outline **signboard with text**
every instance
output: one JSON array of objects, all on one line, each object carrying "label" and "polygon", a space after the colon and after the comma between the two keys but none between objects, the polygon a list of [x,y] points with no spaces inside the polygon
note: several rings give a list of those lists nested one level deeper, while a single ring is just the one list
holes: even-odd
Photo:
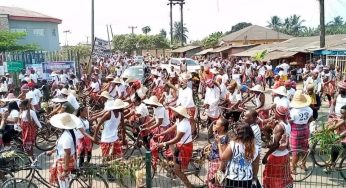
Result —
[{"label": "signboard with text", "polygon": [[20,72],[24,67],[24,63],[19,61],[11,61],[7,62],[7,71],[10,73]]},{"label": "signboard with text", "polygon": [[68,74],[76,74],[76,68],[75,61],[56,61],[54,62],[43,62],[42,65],[42,73],[43,71],[42,78],[44,79],[49,80],[53,79],[50,76],[52,72],[54,72],[58,73],[62,71],[64,71]]},{"label": "signboard with text", "polygon": [[26,71],[28,74],[31,70],[35,70],[35,72],[39,77],[40,78],[44,77],[43,76],[43,71],[42,64],[27,64],[26,67]]}]

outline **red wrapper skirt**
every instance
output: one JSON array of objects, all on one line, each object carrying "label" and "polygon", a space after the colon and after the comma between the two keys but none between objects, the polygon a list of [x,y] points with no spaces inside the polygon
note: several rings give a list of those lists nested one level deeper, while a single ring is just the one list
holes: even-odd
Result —
[{"label": "red wrapper skirt", "polygon": [[278,157],[279,156],[270,155],[268,158],[267,165],[266,163],[265,168],[263,172],[263,187],[268,188],[282,188],[291,187],[293,183],[293,179],[291,175],[290,164],[290,160],[289,155],[282,156]]},{"label": "red wrapper skirt", "polygon": [[32,152],[35,143],[37,131],[37,127],[36,126],[33,122],[21,121],[20,128],[21,126],[22,132],[22,136],[23,148],[24,152]]},{"label": "red wrapper skirt", "polygon": [[307,151],[309,147],[309,142],[308,144],[310,134],[309,127],[307,124],[303,124],[299,125],[294,123],[291,123],[291,129],[290,142],[291,150],[301,149],[302,150]]}]

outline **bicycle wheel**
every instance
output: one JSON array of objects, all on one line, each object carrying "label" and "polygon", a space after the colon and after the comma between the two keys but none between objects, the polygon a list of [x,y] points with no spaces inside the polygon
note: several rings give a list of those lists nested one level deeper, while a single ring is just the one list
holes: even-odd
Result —
[{"label": "bicycle wheel", "polygon": [[41,132],[37,134],[35,144],[36,148],[42,151],[47,151],[51,150],[55,147],[56,139],[54,142],[51,140],[49,140],[53,138],[52,137],[58,138],[58,136],[57,132],[53,132],[49,133],[49,135],[50,139],[47,138],[47,134],[45,134],[49,132]]},{"label": "bicycle wheel", "polygon": [[14,175],[9,171],[4,169],[0,169],[0,185],[4,183],[5,181],[9,179],[14,178]]},{"label": "bicycle wheel", "polygon": [[14,178],[10,179],[4,182],[1,186],[1,188],[38,188],[38,186],[31,182],[25,179],[19,178]]},{"label": "bicycle wheel", "polygon": [[[309,151],[305,151],[300,149],[290,150],[291,167],[292,165],[292,161],[294,156],[298,156],[298,160],[296,166],[296,174],[291,173],[293,174],[292,175],[294,182],[300,182],[308,178],[312,173],[315,167],[315,163],[314,163],[310,153]],[[304,164],[306,168],[306,169],[303,168]]]},{"label": "bicycle wheel", "polygon": [[343,179],[346,180],[346,156],[344,156],[340,162],[339,164],[339,168],[338,170]]},{"label": "bicycle wheel", "polygon": [[98,187],[109,188],[109,186],[106,180],[99,174],[93,174],[92,177],[88,177],[91,175],[84,176],[86,175],[81,175],[74,178],[70,181],[69,187],[72,188],[91,188]]},{"label": "bicycle wheel", "polygon": [[328,160],[330,159],[331,153],[332,152],[328,151],[321,150],[320,146],[318,142],[317,142],[312,145],[311,154],[312,159],[315,164],[320,167],[325,167],[326,165]]}]

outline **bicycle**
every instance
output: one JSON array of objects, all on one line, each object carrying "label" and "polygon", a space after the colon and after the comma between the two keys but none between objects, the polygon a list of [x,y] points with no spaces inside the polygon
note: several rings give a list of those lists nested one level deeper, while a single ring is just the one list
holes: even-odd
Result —
[{"label": "bicycle", "polygon": [[142,131],[142,127],[137,124],[132,125],[134,126],[128,125],[126,125],[125,128],[126,132],[125,133],[127,138],[129,138],[129,142],[127,142],[127,147],[125,152],[124,153],[124,157],[125,159],[129,159],[135,152],[135,151],[139,151],[140,155],[143,155],[142,150],[141,150],[143,145],[146,150],[149,150],[149,146],[144,145],[145,141],[144,141],[142,136],[141,135]]},{"label": "bicycle", "polygon": [[54,185],[52,185],[42,177],[42,176],[39,172],[39,170],[41,170],[40,166],[37,164],[39,159],[44,155],[47,153],[45,151],[37,156],[35,160],[33,160],[31,164],[22,168],[23,170],[27,169],[31,171],[28,177],[24,179],[25,178],[12,178],[7,180],[2,184],[0,188],[19,188],[23,187],[30,188],[38,188],[38,185],[33,182],[34,180],[37,181],[44,186],[48,188],[54,187],[58,187]]},{"label": "bicycle", "polygon": [[109,166],[110,165],[104,164],[84,164],[83,166],[78,169],[78,171],[72,172],[72,179],[70,182],[69,187],[72,188],[87,188],[100,187],[107,188],[109,187],[107,182],[105,178],[101,175],[100,170],[105,168]]}]

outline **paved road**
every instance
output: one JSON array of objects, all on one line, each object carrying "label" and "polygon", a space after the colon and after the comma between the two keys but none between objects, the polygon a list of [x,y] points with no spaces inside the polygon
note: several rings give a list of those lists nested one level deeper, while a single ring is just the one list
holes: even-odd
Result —
[{"label": "paved road", "polygon": [[[322,171],[322,169],[316,167],[311,176],[305,181],[294,184],[294,187],[302,188],[323,187],[346,187],[346,183],[340,176],[337,172],[328,175]],[[167,177],[166,176],[166,172],[160,170],[153,180],[153,186],[162,188],[179,187],[184,187],[179,180],[173,180]],[[53,160],[47,157],[42,159],[42,164],[43,170],[40,171],[42,176],[46,179],[49,179],[48,167],[52,165]],[[206,130],[203,130],[199,138],[195,144],[193,148],[201,148],[207,144],[206,134]],[[96,157],[101,155],[100,149],[96,144],[93,150],[93,162],[97,163],[101,162],[99,157]],[[206,162],[200,173],[200,177],[203,181],[205,179],[206,171],[208,167]],[[202,184],[201,180],[194,175],[189,176],[190,181],[196,184]],[[323,102],[323,106],[320,115],[322,116],[327,115],[328,111],[326,102]],[[124,178],[126,184],[130,187],[135,187],[135,183],[132,179],[128,178]],[[270,104],[272,100],[271,98],[270,91],[266,91],[266,105]],[[114,183],[109,182],[109,187],[122,187],[118,181]],[[100,182],[96,182],[93,187],[103,187]],[[260,173],[264,170],[264,166],[262,164]],[[20,173],[15,176],[23,176],[23,172]],[[267,150],[263,149],[262,156]],[[297,88],[302,88],[299,84]],[[262,174],[263,173],[259,174],[261,179]],[[311,166],[310,162],[307,166]]]}]

